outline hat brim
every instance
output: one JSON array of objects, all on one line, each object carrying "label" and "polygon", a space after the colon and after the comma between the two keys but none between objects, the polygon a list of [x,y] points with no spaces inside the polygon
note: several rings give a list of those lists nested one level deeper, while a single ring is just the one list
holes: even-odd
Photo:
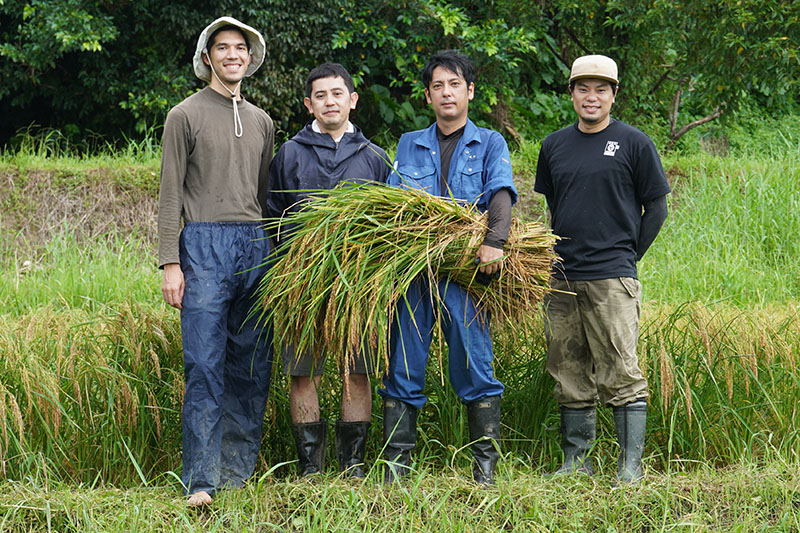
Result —
[{"label": "hat brim", "polygon": [[599,74],[592,74],[588,73],[586,74],[582,74],[574,76],[569,79],[569,83],[579,80],[584,79],[598,79],[608,81],[615,84],[619,84],[618,80],[611,77]]},{"label": "hat brim", "polygon": [[229,25],[234,26],[243,32],[246,36],[249,43],[251,55],[251,61],[246,70],[245,77],[249,77],[257,71],[263,63],[265,55],[265,42],[263,37],[260,32],[232,17],[219,17],[206,27],[201,33],[198,39],[196,49],[193,58],[193,66],[196,76],[200,79],[207,82],[211,80],[211,69],[203,60],[203,56],[208,38],[213,32],[222,27]]}]

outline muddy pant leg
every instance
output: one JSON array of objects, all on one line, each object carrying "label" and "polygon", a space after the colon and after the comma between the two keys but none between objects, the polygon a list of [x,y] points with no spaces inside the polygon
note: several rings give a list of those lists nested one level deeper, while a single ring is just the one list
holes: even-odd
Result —
[{"label": "muddy pant leg", "polygon": [[592,355],[585,333],[581,306],[579,302],[586,297],[582,294],[580,282],[568,285],[564,280],[552,279],[552,285],[554,289],[577,292],[576,296],[555,292],[548,294],[545,300],[545,335],[548,343],[547,370],[555,380],[554,395],[560,405],[573,409],[579,409],[594,406],[599,398],[595,381]]},{"label": "muddy pant leg", "polygon": [[608,406],[621,406],[647,398],[647,382],[639,368],[636,348],[638,344],[641,285],[637,279],[628,277],[583,282],[585,299],[580,302],[586,334],[591,350],[595,367],[595,377],[601,404]]},{"label": "muddy pant leg", "polygon": [[181,321],[184,356],[185,393],[183,402],[182,419],[183,438],[182,479],[187,494],[202,491],[213,494],[219,486],[220,449],[223,384],[223,372],[227,339],[227,321],[229,296],[229,286],[221,275],[214,254],[208,252],[212,247],[209,232],[204,228],[188,224],[184,229],[180,237],[181,264],[185,279],[185,288]]},{"label": "muddy pant leg", "polygon": [[255,224],[234,224],[230,229],[236,233],[236,248],[239,252],[234,279],[236,283],[236,296],[230,307],[228,318],[228,331],[227,354],[224,377],[225,388],[222,403],[221,476],[220,483],[224,486],[239,487],[254,473],[261,442],[264,413],[269,390],[272,360],[272,327],[257,326],[255,317],[246,320],[254,302],[253,295],[266,268],[252,269],[263,262],[269,252],[268,241],[263,238],[263,231]]}]

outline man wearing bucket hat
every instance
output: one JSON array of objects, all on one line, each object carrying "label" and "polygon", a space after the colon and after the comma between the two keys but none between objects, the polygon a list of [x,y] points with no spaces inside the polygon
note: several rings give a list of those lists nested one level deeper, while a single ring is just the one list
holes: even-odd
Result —
[{"label": "man wearing bucket hat", "polygon": [[563,238],[555,246],[560,259],[553,267],[552,291],[545,300],[548,349],[547,368],[556,381],[554,393],[560,407],[564,462],[556,474],[594,473],[589,451],[595,438],[596,404],[612,407],[620,450],[617,477],[621,483],[638,482],[643,476],[641,461],[645,438],[647,383],[639,368],[636,350],[638,338],[641,286],[637,278],[636,262],[641,259],[656,237],[667,215],[666,195],[670,190],[654,144],[643,132],[611,117],[610,112],[616,96],[619,82],[616,62],[603,55],[588,55],[573,61],[568,89],[579,121],[548,136],[541,144],[534,189],[546,197],[554,232]]},{"label": "man wearing bucket hat", "polygon": [[193,63],[196,76],[210,84],[170,110],[164,126],[159,204],[159,266],[164,269],[162,291],[165,302],[180,310],[184,358],[185,389],[182,417],[183,433],[182,480],[191,506],[208,505],[217,489],[240,486],[253,474],[259,450],[271,369],[271,332],[247,319],[254,290],[264,272],[262,265],[269,253],[269,245],[259,220],[265,215],[268,172],[273,153],[274,129],[269,115],[240,96],[242,78],[252,75],[263,62],[265,47],[261,33],[231,17],[221,17],[205,28],[199,37]]}]

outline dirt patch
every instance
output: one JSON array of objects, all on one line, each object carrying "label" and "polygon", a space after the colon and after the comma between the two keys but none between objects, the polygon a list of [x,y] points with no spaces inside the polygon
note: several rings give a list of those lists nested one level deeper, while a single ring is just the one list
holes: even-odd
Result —
[{"label": "dirt patch", "polygon": [[[151,188],[135,185],[156,179],[150,170],[138,169],[121,173],[102,168],[71,172],[59,170],[51,170],[7,168],[0,175],[0,228],[6,237],[28,246],[37,247],[51,240],[55,234],[70,230],[78,242],[100,238],[115,234],[124,236],[136,234],[147,242],[154,244],[157,238],[157,199]],[[130,177],[130,172],[147,173],[143,178],[123,183],[119,176]]]}]

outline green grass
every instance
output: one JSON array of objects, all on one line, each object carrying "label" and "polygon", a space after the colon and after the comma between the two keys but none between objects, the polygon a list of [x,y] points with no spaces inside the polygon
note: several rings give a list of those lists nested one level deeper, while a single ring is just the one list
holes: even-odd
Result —
[{"label": "green grass", "polygon": [[239,491],[222,492],[211,510],[198,513],[186,510],[174,486],[162,484],[122,490],[100,486],[38,485],[34,483],[7,483],[0,485],[4,497],[0,505],[0,531],[366,531],[370,532],[455,531],[719,531],[796,531],[800,526],[800,473],[797,468],[775,462],[764,469],[743,463],[721,471],[701,467],[694,472],[665,475],[649,473],[645,486],[622,489],[613,488],[609,477],[546,480],[522,465],[500,466],[497,488],[482,490],[464,481],[464,472],[431,469],[413,477],[404,488],[382,488],[372,471],[365,482],[350,482],[329,474],[311,481],[279,480],[266,475]]},{"label": "green grass", "polygon": [[[20,314],[0,316],[0,384],[0,474],[17,480],[36,472],[39,478],[91,483],[95,480],[125,485],[178,468],[177,452],[180,448],[179,414],[182,389],[181,349],[177,313],[161,304],[143,304],[108,301],[101,307],[70,304],[67,299]],[[696,461],[725,466],[741,461],[768,462],[777,457],[797,461],[792,451],[800,447],[800,422],[795,406],[800,404],[800,361],[793,347],[800,345],[800,316],[796,307],[784,306],[749,312],[723,305],[662,306],[651,303],[645,306],[639,350],[641,363],[650,383],[651,396],[648,423],[648,464],[660,471],[681,470]],[[551,395],[552,382],[544,370],[545,347],[540,317],[532,317],[530,323],[496,330],[496,376],[508,386],[503,403],[505,450],[545,472],[555,467],[560,457],[557,407]],[[428,403],[420,415],[420,452],[435,465],[469,466],[466,412],[434,362],[428,366]],[[265,427],[262,470],[293,458],[285,378],[276,371]],[[601,411],[596,455],[602,469],[613,470],[617,449],[609,410]],[[337,416],[340,385],[332,369],[322,383],[322,413],[333,421]],[[373,460],[380,455],[380,401],[376,394],[368,454]],[[278,475],[288,475],[292,470],[284,468]]]},{"label": "green grass", "polygon": [[25,315],[46,307],[55,310],[83,309],[99,313],[106,307],[135,302],[142,305],[162,307],[160,291],[160,273],[156,267],[156,261],[152,254],[152,244],[136,233],[125,235],[114,233],[88,243],[80,240],[72,230],[64,229],[38,249],[33,246],[6,246],[4,272],[0,279],[0,307],[5,315]]},{"label": "green grass", "polygon": [[676,304],[688,301],[726,301],[738,306],[762,306],[768,303],[785,303],[800,300],[800,264],[796,259],[800,254],[800,167],[800,151],[789,151],[778,157],[723,158],[706,155],[668,158],[664,163],[671,177],[673,192],[669,196],[670,214],[654,245],[640,264],[640,275],[647,298]]},{"label": "green grass", "polygon": [[[648,476],[642,488],[612,489],[617,450],[610,413],[601,408],[595,457],[601,475],[594,479],[547,481],[540,476],[559,464],[558,409],[545,370],[541,317],[496,332],[497,374],[507,387],[503,402],[504,461],[500,463],[498,488],[483,492],[470,484],[466,413],[436,364],[428,365],[428,403],[420,414],[416,475],[401,487],[388,489],[378,486],[381,436],[380,401],[376,397],[367,453],[371,473],[365,484],[344,482],[331,471],[316,483],[296,483],[285,376],[274,374],[256,480],[244,490],[223,493],[210,513],[186,513],[179,492],[180,408],[182,385],[179,315],[160,300],[160,272],[155,268],[153,216],[158,164],[153,147],[131,147],[124,156],[71,157],[69,150],[40,144],[0,159],[0,450],[0,531],[385,530],[565,530],[794,531],[799,527],[800,429],[800,300],[798,134],[788,119],[765,122],[759,150],[738,130],[730,134],[731,157],[717,157],[699,151],[663,157],[674,191],[669,197],[671,217],[639,268],[645,294],[639,351],[651,392],[645,460]],[[521,201],[518,212],[531,221],[544,215],[544,203],[532,190],[538,143],[521,145],[513,155]],[[324,378],[321,393],[323,417],[337,418],[340,382],[331,371]]]}]

